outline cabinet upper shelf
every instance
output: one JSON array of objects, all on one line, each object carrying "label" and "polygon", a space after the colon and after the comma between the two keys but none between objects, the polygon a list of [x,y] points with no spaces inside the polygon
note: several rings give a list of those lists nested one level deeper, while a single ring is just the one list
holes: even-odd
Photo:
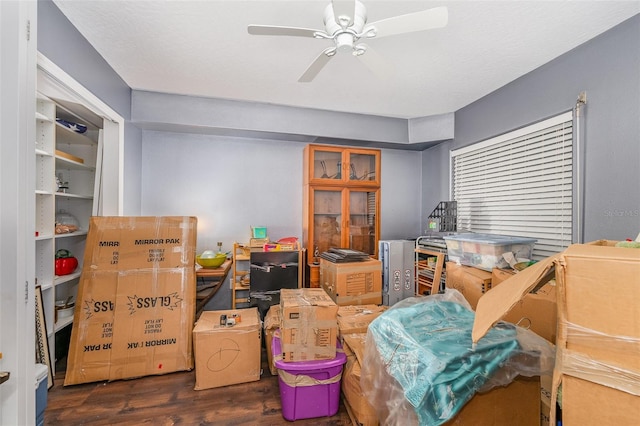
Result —
[{"label": "cabinet upper shelf", "polygon": [[84,145],[97,145],[97,141],[90,138],[88,134],[80,133],[74,131],[56,122],[56,137],[57,143],[63,142],[64,143]]},{"label": "cabinet upper shelf", "polygon": [[66,158],[58,155],[56,155],[56,169],[70,169],[77,170],[94,171],[96,167],[89,166],[85,164],[75,161]]}]

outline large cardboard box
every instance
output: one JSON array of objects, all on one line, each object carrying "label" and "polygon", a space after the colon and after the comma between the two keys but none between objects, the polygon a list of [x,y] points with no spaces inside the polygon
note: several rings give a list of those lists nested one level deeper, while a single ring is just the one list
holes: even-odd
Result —
[{"label": "large cardboard box", "polygon": [[[258,309],[254,308],[217,311],[203,311],[193,330],[193,337],[195,356],[195,390],[200,390],[260,380],[261,367],[261,322]],[[233,325],[221,325],[221,315],[231,318],[236,314],[241,320]]]},{"label": "large cardboard box", "polygon": [[462,293],[473,309],[475,310],[479,299],[491,288],[491,283],[492,273],[469,266],[460,265],[454,262],[446,262],[446,288],[455,289]]},{"label": "large cardboard box", "polygon": [[[472,337],[475,342],[519,300],[551,276],[555,276],[557,285],[558,313],[557,355],[552,387],[551,407],[555,406],[559,384],[563,384],[562,395],[563,423],[569,426],[587,424],[607,424],[626,425],[637,424],[640,407],[640,361],[637,346],[640,336],[640,323],[636,320],[640,315],[640,249],[614,247],[615,242],[602,240],[593,243],[572,245],[562,253],[543,260],[527,268],[490,291],[479,301]],[[555,410],[550,411],[550,424],[555,424]]]},{"label": "large cardboard box", "polygon": [[[640,412],[640,396],[630,393],[568,375],[562,375],[562,419],[563,425],[571,426],[582,425],[600,425],[633,426],[638,425]],[[634,379],[637,385],[638,377]]]},{"label": "large cardboard box", "polygon": [[279,329],[281,320],[281,309],[279,303],[270,307],[265,316],[263,324],[265,344],[266,346],[267,356],[270,373],[273,375],[277,375],[277,369],[275,366],[272,353],[272,339]]},{"label": "large cardboard box", "polygon": [[299,289],[282,289],[280,294],[281,322],[280,328],[283,357],[283,361],[288,362],[310,360],[333,359],[336,354],[337,326],[337,315],[338,307],[328,294],[321,288],[303,288]]},{"label": "large cardboard box", "polygon": [[[558,352],[553,387],[562,384],[563,423],[569,426],[581,424],[605,424],[628,425],[637,424],[640,411],[640,319],[640,249],[615,247],[616,242],[603,240],[587,244],[575,244],[566,249],[556,264],[556,278],[558,285],[558,296],[559,326],[557,344]],[[605,404],[593,405],[594,398],[600,398]]]},{"label": "large cardboard box", "polygon": [[194,268],[197,222],[195,217],[93,217],[90,222],[78,292],[65,379],[65,385],[107,380],[116,380],[193,369],[193,360],[191,331],[193,327],[195,299],[195,275]]},{"label": "large cardboard box", "polygon": [[320,258],[320,282],[321,286],[331,297],[338,305],[349,305],[382,304],[382,265],[380,260],[372,259],[361,262],[339,263],[334,263]]}]

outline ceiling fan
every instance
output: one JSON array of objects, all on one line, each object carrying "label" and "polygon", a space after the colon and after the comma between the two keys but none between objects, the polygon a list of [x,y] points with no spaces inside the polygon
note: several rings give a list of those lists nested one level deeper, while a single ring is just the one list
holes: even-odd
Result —
[{"label": "ceiling fan", "polygon": [[366,8],[360,0],[333,0],[324,10],[324,30],[272,25],[248,25],[248,33],[254,35],[291,36],[333,40],[335,45],[323,50],[310,65],[298,80],[300,82],[311,82],[323,68],[338,51],[349,51],[381,78],[387,77],[391,73],[391,68],[384,59],[369,46],[361,42],[362,39],[372,39],[444,27],[448,20],[447,7],[437,7],[418,12],[392,17],[367,24]]}]

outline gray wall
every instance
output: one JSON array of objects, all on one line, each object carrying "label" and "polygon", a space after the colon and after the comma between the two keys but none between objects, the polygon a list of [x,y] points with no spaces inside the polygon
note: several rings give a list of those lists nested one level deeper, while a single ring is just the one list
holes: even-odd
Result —
[{"label": "gray wall", "polygon": [[[277,239],[290,236],[302,238],[302,165],[304,144],[297,142],[144,130],[142,148],[141,215],[193,215],[198,217],[198,250],[215,249],[217,241],[222,241],[226,250],[230,250],[234,241],[247,242],[250,237],[250,225],[267,226],[270,239]],[[381,238],[386,239],[419,236],[421,154],[409,151],[382,149]]]},{"label": "gray wall", "polygon": [[[287,141],[143,130],[141,173],[141,215],[192,215],[198,217],[198,231],[197,252],[216,248],[216,242],[223,241],[223,251],[231,250],[233,242],[249,242],[251,225],[266,226],[270,238],[275,240],[288,236],[302,237],[302,165],[304,143]],[[384,240],[420,236],[420,188],[421,154],[411,151],[383,149],[381,159],[382,178],[381,201],[381,236]],[[229,285],[225,284],[208,304],[207,309],[227,309],[231,299]]]},{"label": "gray wall", "polygon": [[640,136],[640,14],[609,31],[462,109],[455,113],[455,137],[453,141],[425,151],[424,171],[423,194],[426,205],[435,205],[439,199],[449,199],[449,163],[443,152],[495,136],[571,109],[575,105],[579,92],[586,91],[587,99],[584,122],[585,173],[584,224],[584,242],[602,238],[614,239],[635,238],[640,228]]}]

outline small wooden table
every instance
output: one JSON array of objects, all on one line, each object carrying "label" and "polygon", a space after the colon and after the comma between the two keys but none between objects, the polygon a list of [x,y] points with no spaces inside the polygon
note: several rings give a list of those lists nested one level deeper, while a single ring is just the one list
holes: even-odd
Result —
[{"label": "small wooden table", "polygon": [[228,259],[219,268],[201,268],[196,271],[196,305],[195,314],[197,319],[204,308],[208,301],[212,299],[224,283],[231,269],[232,260]]}]

